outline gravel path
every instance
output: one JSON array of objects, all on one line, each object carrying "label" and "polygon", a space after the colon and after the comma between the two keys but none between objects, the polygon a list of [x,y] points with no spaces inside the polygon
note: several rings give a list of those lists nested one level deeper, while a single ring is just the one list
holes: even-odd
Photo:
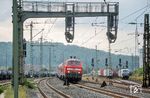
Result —
[{"label": "gravel path", "polygon": [[43,98],[38,90],[39,89],[27,89],[26,94],[27,94],[27,98]]}]

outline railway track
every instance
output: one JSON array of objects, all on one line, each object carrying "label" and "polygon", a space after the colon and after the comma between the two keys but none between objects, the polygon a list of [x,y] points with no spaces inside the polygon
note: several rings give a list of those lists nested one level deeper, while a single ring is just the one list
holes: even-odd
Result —
[{"label": "railway track", "polygon": [[48,82],[53,85],[54,85],[54,87],[60,90],[64,93],[69,95],[73,98],[110,98],[112,97],[99,93],[95,92],[85,89],[75,86],[74,87],[74,83],[73,85],[71,82],[69,86],[63,86],[64,83],[65,82],[57,78],[53,78],[55,79],[50,79]]},{"label": "railway track", "polygon": [[[123,80],[117,81],[113,80],[115,81],[111,80],[110,82],[114,84],[114,86],[125,89],[128,89],[129,90],[131,85],[134,86],[132,85],[137,85],[142,87],[142,84],[136,83],[131,81]],[[150,88],[146,89],[147,88],[142,88],[142,92],[145,93],[150,93]]]},{"label": "railway track", "polygon": [[0,84],[0,86],[3,86],[11,84],[11,82],[9,81],[1,81]]},{"label": "railway track", "polygon": [[43,98],[47,98],[49,97],[45,94],[47,93],[44,93],[44,92],[40,86],[40,83],[45,79],[41,79],[41,81],[40,79],[37,85],[39,91],[43,97]]},{"label": "railway track", "polygon": [[[113,85],[115,87],[123,89],[130,90],[130,86],[135,86],[135,85],[139,86],[143,86],[140,84],[135,82],[124,80],[107,80],[106,83],[109,84],[109,83]],[[97,84],[101,85],[102,83],[103,82],[99,83],[101,82],[86,81],[84,81],[82,82],[88,83]],[[142,88],[142,92],[145,93],[150,93],[150,88]]]},{"label": "railway track", "polygon": [[72,98],[72,97],[66,94],[59,90],[55,88],[47,82],[49,81],[47,79],[46,83],[48,86],[49,87],[53,90],[60,95],[65,98]]},{"label": "railway track", "polygon": [[94,87],[87,86],[80,84],[74,84],[75,86],[86,89],[96,92],[107,95],[112,97],[119,98],[139,98],[135,96],[134,96],[121,93],[114,92],[110,90],[101,89],[101,88],[98,89]]},{"label": "railway track", "polygon": [[12,80],[0,80],[0,83],[10,82]]},{"label": "railway track", "polygon": [[[38,88],[42,96],[43,96],[43,98],[54,98],[55,95],[55,98],[73,98],[70,96],[55,88],[53,86],[49,84],[48,81],[49,79],[42,79],[38,82]],[[47,91],[43,90],[43,87],[40,86],[44,86],[44,85],[47,86],[48,88],[44,88],[47,89]],[[48,88],[52,90],[48,90]],[[56,94],[54,95],[54,93]],[[44,82],[45,81],[45,82]],[[44,83],[44,84],[43,83]],[[53,91],[53,92],[52,92]],[[52,96],[51,96],[52,95]]]},{"label": "railway track", "polygon": [[[84,83],[82,82],[78,84],[74,84],[70,83],[70,86],[63,86],[63,81],[60,80],[56,78],[52,78],[48,79],[43,79],[39,81],[38,86],[39,84],[38,88],[40,92],[44,98],[50,98],[48,97],[55,98],[91,98],[91,96],[95,96],[95,98],[102,98],[107,97],[107,98],[111,97],[118,98],[137,98],[141,97],[145,98],[149,98],[150,95],[144,94],[145,93],[134,94],[130,93],[130,91],[126,89],[127,90],[123,90],[119,88],[115,88],[111,86],[108,86],[101,88],[99,84],[97,83],[93,83],[93,85],[91,81],[91,83]],[[57,93],[57,96],[55,97],[51,96],[50,92],[54,92],[56,96]],[[46,87],[43,86],[45,85]]]}]

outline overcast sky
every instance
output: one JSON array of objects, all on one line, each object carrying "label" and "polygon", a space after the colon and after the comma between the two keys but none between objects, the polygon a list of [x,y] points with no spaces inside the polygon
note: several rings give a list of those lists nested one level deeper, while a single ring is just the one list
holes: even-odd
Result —
[{"label": "overcast sky", "polygon": [[[130,51],[130,53],[134,51],[134,44],[135,40],[134,39],[134,35],[128,35],[135,32],[135,25],[130,25],[127,23],[131,22],[135,22],[136,18],[138,23],[143,23],[144,19],[144,15],[145,13],[149,13],[150,9],[150,6],[146,8],[144,8],[149,2],[150,0],[105,0],[108,1],[115,2],[119,2],[119,22],[118,37],[115,43],[111,45],[112,47],[112,51],[114,51],[117,49],[123,49],[125,50],[121,52],[126,52],[126,53]],[[75,23],[76,21],[75,30],[75,38],[72,44],[90,48],[95,48],[95,45],[98,45],[98,49],[107,51],[108,49],[108,41],[106,35],[106,25],[105,27],[106,21],[107,23],[106,18],[96,17],[94,18],[76,18]],[[37,25],[35,24],[33,29],[33,34],[35,34],[40,31],[44,28],[43,35],[46,40],[51,40],[55,42],[62,42],[65,44],[67,44],[65,40],[64,32],[65,28],[64,23],[64,19],[54,19],[56,18],[50,19],[29,19],[25,21],[24,28],[24,36],[28,41],[29,39],[29,29],[28,25],[30,21],[37,21],[44,22],[46,21],[52,24],[45,24]],[[12,16],[11,18],[12,12],[12,1],[14,0],[0,0],[0,41],[12,41]],[[91,24],[95,22],[100,23],[100,22],[105,23],[101,25],[103,26],[96,27],[92,27]],[[80,0],[39,0],[42,1],[82,1]],[[138,30],[139,34],[144,32],[143,26],[138,25]],[[140,48],[142,45],[142,36],[143,35],[139,36]],[[99,2],[104,0],[81,0],[86,1]],[[132,13],[140,9],[142,8],[143,8],[143,10],[138,11],[137,13],[133,14]],[[33,40],[37,40],[39,39],[41,35],[39,35]],[[129,49],[124,49],[124,48],[128,48]]]}]

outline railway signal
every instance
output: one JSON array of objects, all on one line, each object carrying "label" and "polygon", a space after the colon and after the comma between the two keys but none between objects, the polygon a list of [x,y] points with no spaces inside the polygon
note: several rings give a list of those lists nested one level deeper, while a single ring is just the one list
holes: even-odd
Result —
[{"label": "railway signal", "polygon": [[105,61],[105,65],[107,68],[108,64],[108,59],[106,57]]},{"label": "railway signal", "polygon": [[26,43],[27,43],[25,39],[23,39],[23,54],[25,58],[26,56]]},{"label": "railway signal", "polygon": [[126,68],[128,68],[128,61],[126,61]]},{"label": "railway signal", "polygon": [[94,67],[94,59],[93,57],[91,63],[92,67]]},{"label": "railway signal", "polygon": [[65,6],[65,13],[66,11],[65,18],[65,36],[66,40],[68,43],[72,43],[74,38],[74,34],[75,22],[75,4],[70,4],[66,3]]},{"label": "railway signal", "polygon": [[121,57],[119,60],[119,66],[121,69],[122,66],[121,61]]}]

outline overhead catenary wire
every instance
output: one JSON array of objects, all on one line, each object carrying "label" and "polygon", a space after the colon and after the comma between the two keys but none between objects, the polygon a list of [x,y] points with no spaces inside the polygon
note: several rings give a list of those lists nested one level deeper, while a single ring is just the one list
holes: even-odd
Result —
[{"label": "overhead catenary wire", "polygon": [[144,16],[144,12],[145,14],[148,10],[149,8],[150,10],[150,5],[149,7],[147,3],[148,8],[145,10],[139,15],[135,18],[135,21],[137,21],[137,19],[141,17],[143,14]]},{"label": "overhead catenary wire", "polygon": [[[137,17],[135,17],[135,20],[137,24],[137,21],[144,13],[148,12],[148,9],[150,9],[150,4],[147,3],[147,5],[142,8],[139,9],[130,14],[120,19],[120,21],[122,21],[137,13],[141,12]],[[135,38],[127,39],[127,40],[120,41],[118,44],[115,44],[111,46],[115,46],[122,43],[122,42],[126,42],[126,41],[134,39]],[[129,24],[129,23],[126,23],[126,24]],[[144,11],[143,11],[144,10]],[[141,11],[142,11],[142,12]]]},{"label": "overhead catenary wire", "polygon": [[55,24],[57,20],[57,18],[55,18],[55,19],[52,23],[52,24],[45,35],[44,39],[45,38],[49,37],[48,36],[48,33],[49,35],[51,31]]},{"label": "overhead catenary wire", "polygon": [[90,37],[90,38],[80,44],[82,45],[86,44],[88,42],[98,35],[101,34],[102,31],[106,29],[107,28],[104,28],[95,35]]},{"label": "overhead catenary wire", "polygon": [[131,16],[137,13],[142,10],[143,10],[148,7],[149,7],[150,4],[149,4],[145,6],[144,7],[139,9],[128,15],[120,19],[120,21],[122,21]]},{"label": "overhead catenary wire", "polygon": [[[47,21],[48,19],[44,21],[44,24],[42,29],[31,38],[33,39],[34,38],[41,33],[43,33],[44,29],[45,31],[45,26],[47,23]],[[41,24],[41,22],[33,22],[31,23],[37,24]]]},{"label": "overhead catenary wire", "polygon": [[123,40],[122,39],[119,43],[111,45],[111,46],[115,46],[123,43],[134,39],[136,37],[134,37],[127,39]]},{"label": "overhead catenary wire", "polygon": [[45,30],[43,29],[45,28],[41,29],[41,31],[36,34],[32,37],[32,39],[38,35]]},{"label": "overhead catenary wire", "polygon": [[[86,34],[90,32],[89,29],[86,29],[86,32],[81,34],[80,36],[84,37],[85,33],[86,33]],[[95,21],[95,24],[98,18],[97,16],[94,21]],[[91,22],[87,23],[83,23],[86,24],[90,24],[90,25],[94,23],[89,23]],[[81,23],[75,23],[78,24],[83,24]],[[105,27],[107,26],[102,26]]]},{"label": "overhead catenary wire", "polygon": [[[91,36],[90,38],[80,44],[82,45],[86,44],[88,42],[98,35],[102,33],[99,33],[106,29],[107,28],[103,28],[101,31],[100,30],[97,34],[96,29],[95,27],[95,35]],[[96,23],[97,23],[98,17],[96,17],[94,21]],[[94,23],[89,23],[92,24]],[[104,27],[105,27],[105,26],[104,25]]]}]

